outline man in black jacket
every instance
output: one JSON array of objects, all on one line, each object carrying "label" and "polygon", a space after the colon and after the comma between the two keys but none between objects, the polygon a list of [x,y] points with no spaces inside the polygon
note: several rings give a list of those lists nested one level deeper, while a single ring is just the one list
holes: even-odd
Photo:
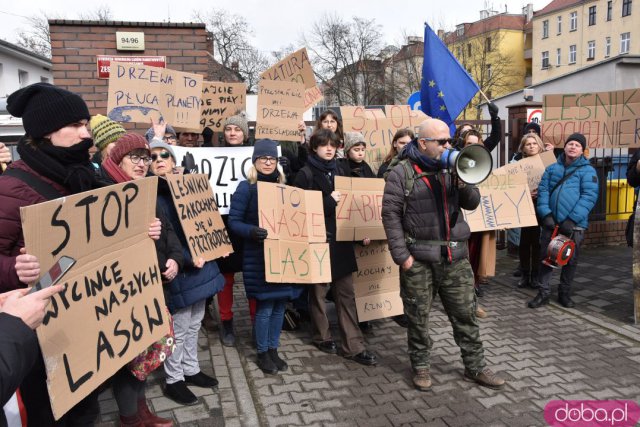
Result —
[{"label": "man in black jacket", "polygon": [[441,172],[440,157],[451,145],[449,127],[438,119],[428,119],[421,124],[418,138],[407,145],[399,155],[400,163],[394,167],[387,178],[383,199],[382,218],[392,257],[395,263],[401,266],[401,295],[408,320],[408,335],[409,355],[415,375],[413,381],[418,390],[425,391],[431,388],[430,367],[430,351],[433,343],[429,336],[429,314],[434,296],[438,294],[452,325],[455,342],[460,348],[465,369],[464,378],[490,388],[499,389],[504,387],[505,381],[486,367],[475,311],[475,296],[473,288],[473,274],[468,258],[467,240],[471,234],[460,209],[474,210],[481,200],[476,186],[458,185],[457,178],[448,173]]}]

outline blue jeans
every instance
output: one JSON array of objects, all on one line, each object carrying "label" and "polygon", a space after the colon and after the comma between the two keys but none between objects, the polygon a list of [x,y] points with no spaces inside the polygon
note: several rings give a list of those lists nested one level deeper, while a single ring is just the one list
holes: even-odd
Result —
[{"label": "blue jeans", "polygon": [[278,348],[279,344],[279,339],[282,328],[287,299],[281,300],[258,300],[255,319],[255,329],[257,352],[262,353],[271,348]]}]

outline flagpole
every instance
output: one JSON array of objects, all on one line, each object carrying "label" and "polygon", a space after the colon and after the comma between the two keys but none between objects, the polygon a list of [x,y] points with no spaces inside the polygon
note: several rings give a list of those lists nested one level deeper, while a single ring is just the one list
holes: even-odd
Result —
[{"label": "flagpole", "polygon": [[487,102],[488,103],[490,103],[491,102],[484,92],[480,89],[478,89],[480,93],[484,98]]}]

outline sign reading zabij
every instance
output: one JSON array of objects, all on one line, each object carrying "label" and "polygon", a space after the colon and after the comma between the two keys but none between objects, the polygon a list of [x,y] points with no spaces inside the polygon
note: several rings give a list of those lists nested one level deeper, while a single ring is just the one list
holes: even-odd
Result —
[{"label": "sign reading zabij", "polygon": [[262,73],[260,77],[267,80],[282,81],[291,81],[304,84],[304,109],[306,110],[312,107],[320,101],[323,97],[321,92],[316,83],[315,76],[305,47],[292,53]]},{"label": "sign reading zabij", "polygon": [[169,321],[165,307],[161,271],[158,265],[154,243],[148,236],[149,225],[155,216],[157,177],[128,182],[21,208],[21,215],[26,246],[31,254],[36,256],[45,272],[63,256],[74,258],[76,263],[62,280],[66,290],[52,297],[43,321],[37,332],[47,371],[47,386],[54,416],[57,420],[82,399],[112,376],[123,366],[144,350],[169,332]]},{"label": "sign reading zabij", "polygon": [[201,75],[129,63],[111,62],[111,70],[109,79],[107,112],[110,119],[119,122],[130,122],[150,124],[151,118],[157,119],[162,116],[166,122],[175,127],[195,129],[200,129],[202,84],[203,79]]},{"label": "sign reading zabij", "polygon": [[321,192],[305,190],[281,184],[258,182],[258,206],[260,227],[267,229],[268,235],[264,243],[265,271],[266,281],[270,283],[296,283],[307,284],[331,282],[331,273],[329,247],[327,243]]},{"label": "sign reading zabij", "polygon": [[188,244],[191,255],[194,260],[202,258],[207,262],[227,255],[233,252],[232,245],[226,229],[215,201],[214,195],[207,174],[167,174],[166,176],[178,216]]},{"label": "sign reading zabij", "polygon": [[344,132],[358,132],[362,133],[367,144],[365,159],[375,173],[390,150],[395,133],[400,129],[409,128],[415,132],[419,124],[429,117],[419,110],[411,110],[409,105],[387,105],[384,110],[374,108],[370,109],[360,106],[344,106],[340,108]]},{"label": "sign reading zabij", "polygon": [[399,267],[394,263],[389,251],[387,241],[374,241],[368,246],[357,246],[355,250],[358,268],[358,272],[352,273],[354,285],[356,307],[359,321],[366,321],[403,314],[403,304],[400,296]]},{"label": "sign reading zabij", "polygon": [[284,81],[261,80],[259,84],[256,126],[256,139],[266,138],[283,141],[300,141],[298,126],[299,122],[303,120],[304,106],[303,96],[304,88],[303,84],[289,81]]},{"label": "sign reading zabij", "polygon": [[515,174],[491,175],[479,185],[481,202],[475,210],[470,211],[462,210],[466,221],[469,225],[472,232],[490,230],[516,228],[538,225],[537,220],[527,181],[527,175],[523,173]]},{"label": "sign reading zabij", "polygon": [[547,151],[538,155],[527,157],[515,162],[496,169],[492,173],[495,175],[508,174],[512,175],[522,173],[526,174],[529,188],[532,191],[537,189],[543,174],[546,167],[557,161],[553,151]]},{"label": "sign reading zabij", "polygon": [[202,89],[202,104],[200,124],[202,128],[207,127],[214,131],[222,131],[225,119],[234,115],[239,111],[246,111],[246,94],[247,88],[245,83],[233,83],[204,81]]},{"label": "sign reading zabij", "polygon": [[382,203],[385,181],[377,178],[354,178],[335,176],[335,190],[341,192],[341,197],[336,208],[336,241],[360,241],[366,238],[373,240],[383,240],[387,238],[383,227],[381,215]]},{"label": "sign reading zabij", "polygon": [[557,147],[562,147],[569,135],[578,132],[584,134],[589,148],[640,147],[640,89],[629,89],[609,92],[587,93],[572,93],[544,96],[542,128],[542,141],[551,143]]}]

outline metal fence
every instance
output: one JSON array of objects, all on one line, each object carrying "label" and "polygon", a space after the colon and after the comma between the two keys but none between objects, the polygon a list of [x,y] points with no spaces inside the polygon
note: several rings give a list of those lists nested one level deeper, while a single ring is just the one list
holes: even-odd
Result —
[{"label": "metal fence", "polygon": [[591,213],[590,220],[618,220],[627,219],[633,211],[635,203],[635,190],[627,184],[626,175],[627,166],[631,155],[626,148],[614,148],[612,149],[591,149],[589,155],[590,162],[596,170],[599,182],[599,197],[595,207]]}]

